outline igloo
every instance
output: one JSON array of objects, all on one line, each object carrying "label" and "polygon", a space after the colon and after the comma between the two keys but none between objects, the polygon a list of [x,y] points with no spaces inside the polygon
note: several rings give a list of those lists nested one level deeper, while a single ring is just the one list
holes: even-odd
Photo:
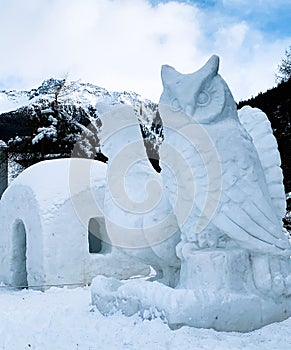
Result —
[{"label": "igloo", "polygon": [[[84,159],[59,159],[61,160],[45,161],[37,164],[24,171],[8,188],[4,193],[0,202],[0,220],[1,224],[0,247],[0,280],[6,284],[17,287],[26,286],[42,289],[51,286],[90,284],[93,277],[97,274],[102,274],[119,278],[127,278],[135,274],[146,274],[149,267],[138,263],[134,265],[130,264],[126,255],[111,245],[107,233],[104,216],[96,203],[101,203],[104,197],[104,191],[106,175],[106,164]],[[79,170],[77,175],[81,177],[74,187],[70,181],[70,172],[74,168]],[[90,181],[81,181],[83,175],[89,177]]]}]

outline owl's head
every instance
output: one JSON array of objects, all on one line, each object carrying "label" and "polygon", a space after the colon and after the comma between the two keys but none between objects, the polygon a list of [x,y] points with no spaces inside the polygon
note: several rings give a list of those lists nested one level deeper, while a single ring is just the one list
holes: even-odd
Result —
[{"label": "owl's head", "polygon": [[[213,55],[201,69],[191,74],[181,74],[172,67],[167,65],[163,65],[161,74],[164,89],[160,99],[160,105],[166,105],[173,111],[182,112],[192,118],[197,122],[201,124],[208,124],[215,120],[215,122],[230,116],[228,112],[224,110],[226,106],[231,109],[232,112],[236,112],[236,106],[230,90],[225,82],[218,73],[219,63],[219,56]],[[231,113],[235,119],[236,113]]]}]

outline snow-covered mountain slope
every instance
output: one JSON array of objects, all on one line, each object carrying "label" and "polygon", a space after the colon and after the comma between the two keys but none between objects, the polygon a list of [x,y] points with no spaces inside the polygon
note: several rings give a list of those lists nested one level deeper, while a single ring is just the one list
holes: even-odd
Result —
[{"label": "snow-covered mountain slope", "polygon": [[[157,153],[157,148],[162,139],[161,130],[161,122],[157,110],[157,105],[151,101],[143,98],[134,92],[110,92],[103,88],[87,83],[53,79],[49,79],[44,81],[40,87],[27,91],[0,91],[0,138],[9,144],[9,151],[13,153],[21,153],[26,149],[30,154],[39,152],[64,156],[69,156],[71,150],[81,134],[89,124],[94,124],[94,138],[98,140],[98,133],[102,124],[102,118],[106,118],[106,113],[125,104],[133,106],[140,124],[142,133],[148,153],[152,153],[152,159]],[[42,144],[37,147],[41,140]],[[92,130],[88,133],[92,135]]]},{"label": "snow-covered mountain slope", "polygon": [[88,83],[84,83],[76,81],[69,81],[55,79],[51,78],[52,79],[45,80],[40,87],[28,91],[4,90],[0,91],[0,114],[14,111],[22,107],[26,107],[30,105],[46,103],[44,101],[51,102],[54,100],[56,92],[60,89],[58,98],[60,103],[70,104],[76,106],[86,108],[89,106],[95,106],[99,114],[103,114],[115,107],[124,104],[128,104],[134,106],[139,105],[146,110],[152,111],[156,109],[156,104],[149,100],[143,98],[135,92],[111,92],[101,87]]},{"label": "snow-covered mountain slope", "polygon": [[28,104],[29,102],[29,92],[25,91],[14,91],[16,90],[8,91],[4,90],[0,91],[0,114],[12,111]]}]

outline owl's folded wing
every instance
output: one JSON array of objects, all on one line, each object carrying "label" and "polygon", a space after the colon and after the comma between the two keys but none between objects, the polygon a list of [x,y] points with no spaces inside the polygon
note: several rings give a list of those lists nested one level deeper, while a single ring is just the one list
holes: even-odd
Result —
[{"label": "owl's folded wing", "polygon": [[285,216],[286,210],[286,199],[284,187],[282,170],[280,167],[281,162],[277,142],[274,136],[270,122],[265,113],[256,108],[252,108],[249,106],[244,106],[238,113],[239,119],[245,129],[251,137],[254,145],[256,148],[264,173],[269,192],[275,212],[278,218],[281,219]]},{"label": "owl's folded wing", "polygon": [[273,251],[277,251],[291,248],[288,240],[282,230],[282,226],[277,216],[271,201],[264,189],[260,183],[256,174],[252,169],[247,168],[242,170],[236,180],[226,184],[229,188],[224,192],[222,200],[222,205],[214,220],[214,224],[220,229],[225,232],[233,239],[240,242],[244,247],[251,249],[265,249]]}]

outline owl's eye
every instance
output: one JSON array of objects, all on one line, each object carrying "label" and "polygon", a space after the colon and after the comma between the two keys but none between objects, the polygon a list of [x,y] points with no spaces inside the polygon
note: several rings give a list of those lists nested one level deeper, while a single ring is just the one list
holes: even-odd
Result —
[{"label": "owl's eye", "polygon": [[177,98],[174,98],[171,102],[171,107],[173,111],[179,111],[181,108],[179,102]]},{"label": "owl's eye", "polygon": [[210,96],[208,92],[207,91],[204,91],[200,92],[198,96],[197,101],[198,106],[206,106],[210,101]]}]

